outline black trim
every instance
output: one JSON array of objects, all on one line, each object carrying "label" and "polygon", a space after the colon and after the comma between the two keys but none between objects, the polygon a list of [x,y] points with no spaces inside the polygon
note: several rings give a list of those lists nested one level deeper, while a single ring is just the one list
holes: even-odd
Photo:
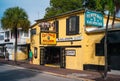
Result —
[{"label": "black trim", "polygon": [[76,46],[78,45],[74,46],[58,46],[50,45],[48,46],[38,46],[41,47],[63,47],[66,48],[64,47],[74,48],[72,47],[76,48],[83,47],[80,45]]},{"label": "black trim", "polygon": [[[104,65],[100,65],[90,64],[84,64],[83,67],[84,70],[89,70],[100,71],[104,71]],[[110,67],[108,67],[108,71],[110,71]]]},{"label": "black trim", "polygon": [[55,27],[56,33],[56,38],[59,38],[59,21],[57,20],[53,23],[55,23]]}]

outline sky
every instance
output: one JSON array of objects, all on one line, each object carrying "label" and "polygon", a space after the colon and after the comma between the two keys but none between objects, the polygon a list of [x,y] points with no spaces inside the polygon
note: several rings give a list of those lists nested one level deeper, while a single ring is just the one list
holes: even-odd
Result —
[{"label": "sky", "polygon": [[40,19],[42,19],[44,17],[45,13],[45,9],[50,6],[49,5],[50,0],[0,0],[0,20],[1,18],[2,17],[5,10],[9,8],[18,6],[19,7],[25,10],[29,17],[29,19],[31,23],[31,25],[35,23],[35,20]]}]

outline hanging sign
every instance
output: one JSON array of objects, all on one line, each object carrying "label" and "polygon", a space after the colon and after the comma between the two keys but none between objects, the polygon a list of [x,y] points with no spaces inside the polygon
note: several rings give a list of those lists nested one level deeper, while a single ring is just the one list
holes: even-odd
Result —
[{"label": "hanging sign", "polygon": [[56,44],[56,33],[41,33],[41,44],[51,45],[52,44]]},{"label": "hanging sign", "polygon": [[85,13],[85,25],[88,26],[102,27],[103,27],[103,14],[102,14],[99,12],[91,11],[87,10]]}]

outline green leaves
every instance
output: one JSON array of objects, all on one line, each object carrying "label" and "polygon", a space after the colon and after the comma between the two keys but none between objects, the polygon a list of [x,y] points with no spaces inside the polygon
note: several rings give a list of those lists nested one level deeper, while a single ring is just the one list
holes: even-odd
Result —
[{"label": "green leaves", "polygon": [[68,11],[74,10],[82,7],[82,0],[50,0],[50,7],[49,7],[46,9],[46,13],[44,17],[46,18],[49,17],[54,16],[59,14],[64,13]]},{"label": "green leaves", "polygon": [[21,28],[22,26],[23,30],[27,30],[28,30],[28,29],[30,25],[30,20],[29,22],[28,17],[25,11],[21,8],[17,7],[12,7],[14,8],[9,8],[5,11],[3,16],[1,20],[2,28],[5,29],[9,29],[14,30],[16,28]]},{"label": "green leaves", "polygon": [[[75,9],[83,8],[83,6],[82,5],[84,0],[50,0],[50,8],[49,6],[46,10],[46,13],[44,17],[45,18],[57,15],[63,13],[67,12],[68,11],[77,10]],[[114,10],[116,6],[116,11],[118,12],[120,8],[120,0],[87,0],[88,2],[86,6],[88,9],[93,10],[99,11],[103,13],[105,10],[110,11],[111,14],[114,14]]]}]

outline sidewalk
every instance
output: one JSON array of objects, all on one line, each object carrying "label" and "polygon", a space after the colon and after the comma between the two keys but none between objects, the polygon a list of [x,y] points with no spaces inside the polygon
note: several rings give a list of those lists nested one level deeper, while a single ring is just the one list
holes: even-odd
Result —
[{"label": "sidewalk", "polygon": [[103,73],[99,72],[89,71],[83,71],[77,70],[65,69],[53,67],[43,66],[39,65],[29,64],[25,62],[20,62],[18,61],[16,65],[14,62],[15,61],[5,61],[4,59],[0,58],[0,63],[8,64],[17,66],[27,68],[34,71],[38,71],[48,73],[53,75],[65,77],[70,78],[75,78],[80,80],[81,81],[120,81],[120,75],[110,74],[108,74],[108,76],[107,80],[105,80],[101,77],[103,77]]}]

